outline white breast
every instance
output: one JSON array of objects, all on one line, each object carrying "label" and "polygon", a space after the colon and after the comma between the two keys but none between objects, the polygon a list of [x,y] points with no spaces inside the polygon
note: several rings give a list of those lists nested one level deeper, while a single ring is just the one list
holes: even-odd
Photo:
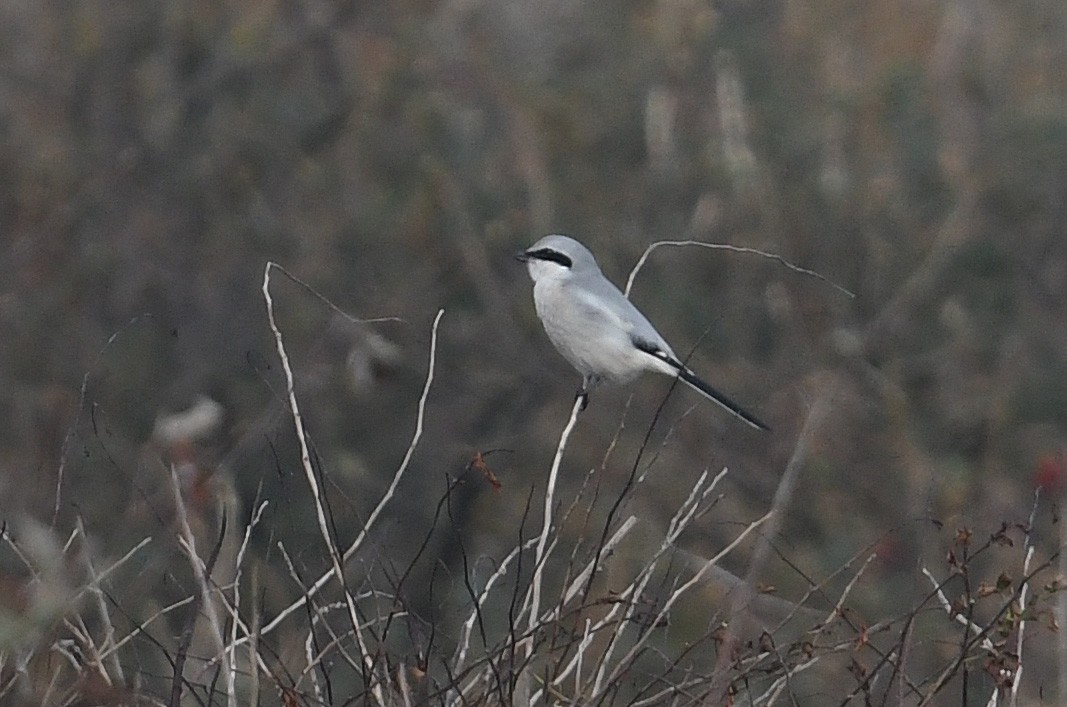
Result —
[{"label": "white breast", "polygon": [[645,368],[649,357],[636,349],[630,339],[630,327],[618,314],[602,307],[593,299],[557,282],[540,281],[535,284],[534,295],[536,309],[548,336],[559,352],[586,378],[597,378],[614,383],[626,383],[637,377]]}]

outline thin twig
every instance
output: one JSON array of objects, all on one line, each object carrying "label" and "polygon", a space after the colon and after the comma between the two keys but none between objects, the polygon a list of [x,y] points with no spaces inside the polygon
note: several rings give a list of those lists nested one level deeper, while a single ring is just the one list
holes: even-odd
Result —
[{"label": "thin twig", "polygon": [[474,603],[470,614],[462,625],[461,638],[457,646],[457,651],[452,670],[457,673],[461,672],[464,668],[470,644],[470,639],[477,617],[477,613],[483,606],[495,584],[504,577],[512,560],[516,558],[519,554],[533,547],[537,539],[532,537],[523,544],[518,545],[510,551],[494,572],[486,581],[484,586]]},{"label": "thin twig", "polygon": [[[528,628],[531,634],[538,625],[544,568],[547,559],[546,548],[552,529],[552,522],[555,503],[554,496],[559,470],[566,445],[577,421],[583,400],[579,395],[575,400],[570,417],[562,432],[551,467],[545,493],[543,526],[535,551],[535,566],[530,588],[530,602]],[[528,646],[532,649],[533,640],[531,636]]]},{"label": "thin twig", "polygon": [[[415,430],[411,442],[387,492],[371,514],[357,538],[345,551],[341,556],[341,564],[348,561],[362,545],[372,526],[394,493],[400,479],[407,469],[422,434],[426,403],[434,376],[438,327],[444,312],[444,309],[438,311],[432,326],[428,372],[422,393],[419,399]],[[302,596],[280,612],[260,629],[259,635],[266,635],[275,629],[290,615],[300,609],[330,581],[334,576],[338,576],[339,567],[333,566],[308,587]],[[273,302],[269,293],[269,278],[271,269],[279,266],[272,262],[267,262],[264,277],[263,292],[273,327]],[[287,358],[283,360],[287,373],[287,380],[292,381]],[[280,334],[275,333],[276,341],[280,342]]]},{"label": "thin twig", "polygon": [[[269,289],[271,268],[277,266],[271,262],[267,262],[262,289],[267,309],[270,328],[274,336],[277,353],[282,364],[285,377],[288,402],[301,454],[301,465],[312,494],[319,531],[331,561],[333,575],[343,584],[343,560],[331,533],[326,511],[324,497],[312,464],[302,416],[295,393],[295,379],[279,327],[276,322],[273,301]],[[384,707],[385,700],[380,684],[373,680],[374,660],[360,627],[358,612],[350,591],[343,592],[349,612],[349,617],[360,652],[361,660],[371,683],[371,691],[380,706]]]},{"label": "thin twig", "polygon": [[75,417],[65,434],[60,451],[60,456],[57,471],[55,497],[51,526],[56,527],[61,504],[61,495],[69,446],[84,407],[89,379],[92,371],[99,364],[107,350],[119,336],[137,322],[153,316],[149,313],[143,313],[132,318],[122,327],[113,333],[99,350],[92,366],[83,376],[79,392],[79,398]]},{"label": "thin twig", "polygon": [[[89,542],[82,517],[78,515],[76,521],[76,528],[82,539],[82,558],[88,573],[89,582],[87,588],[92,596],[103,627],[104,633],[102,648],[98,654],[101,661],[115,641],[115,634],[114,623],[108,611],[100,583],[100,578],[93,563],[89,548]],[[125,684],[125,678],[121,663],[117,654],[113,653],[109,662],[112,671],[119,684]],[[110,684],[110,677],[101,664],[99,668],[103,678]]]},{"label": "thin twig", "polygon": [[960,651],[953,662],[941,672],[918,704],[918,707],[923,707],[931,703],[936,695],[956,673],[965,662],[972,648],[981,640],[984,647],[989,641],[988,634],[995,629],[1003,616],[1012,609],[1018,597],[1018,593],[1039,573],[1051,566],[1058,558],[1060,553],[1057,551],[1048,559],[1020,580],[1019,589],[1013,592],[1001,605],[978,635],[965,642],[961,647]]},{"label": "thin twig", "polygon": [[269,263],[268,266],[275,268],[314,297],[348,321],[357,324],[366,324],[392,322],[407,324],[406,320],[393,316],[388,316],[372,318],[358,318],[351,315],[322,294],[311,285],[295,275],[278,263]]},{"label": "thin twig", "polygon": [[[191,529],[175,466],[171,465],[170,470],[171,483],[177,517],[179,524],[179,543],[187,554],[199,591],[198,597],[194,605],[206,614],[217,653],[223,662],[222,669],[229,678],[230,673],[225,656],[225,642],[223,638],[222,625],[212,598],[209,586],[209,578],[223,541],[225,530],[225,517],[224,517],[219,539],[206,563],[202,564],[197,550],[195,538]],[[191,641],[197,612],[192,612],[184,641],[184,649],[180,649],[169,703],[175,706],[180,703],[181,668],[183,667],[188,646]],[[231,687],[228,694],[234,694]]]},{"label": "thin twig", "polygon": [[[775,514],[773,510],[756,520],[749,523],[739,535],[717,554],[706,562],[691,578],[679,586],[667,599],[658,613],[649,623],[653,626],[660,625],[670,612],[674,604],[694,586],[700,582],[705,572],[716,565],[746,539],[748,535],[759,528]],[[647,632],[633,644],[627,654],[616,664],[615,669],[597,687],[589,701],[594,704],[603,697],[606,690],[618,680],[623,672],[628,669],[634,659],[654,632]]]},{"label": "thin twig", "polygon": [[[1024,636],[1026,624],[1025,618],[1029,591],[1029,583],[1024,583],[1019,592],[1019,622],[1017,634],[1016,652],[1017,666],[1013,676],[1010,691],[1010,707],[1017,707],[1018,697],[1024,665],[1023,659]],[[1024,537],[1024,551],[1023,576],[1028,575],[1035,549],[1032,535],[1039,503],[1041,490],[1039,486],[1034,492],[1034,499]]]},{"label": "thin twig", "polygon": [[849,298],[856,298],[854,293],[817,272],[794,264],[787,260],[781,255],[752,248],[732,245],[691,240],[665,240],[654,242],[648,246],[632,270],[627,280],[624,294],[628,297],[637,274],[647,260],[653,250],[661,246],[695,246],[741,253],[753,254],[776,261],[792,271],[813,277],[826,283]]},{"label": "thin twig", "polygon": [[[230,642],[228,648],[230,675],[227,685],[231,690],[227,700],[234,705],[237,699],[232,690],[236,682],[237,660],[236,654],[238,634],[238,628],[241,623],[240,618],[240,606],[241,598],[240,589],[244,559],[250,540],[253,529],[258,525],[269,502],[263,500],[256,508],[251,518],[246,525],[244,535],[235,560],[235,573],[233,585],[233,598],[231,610],[232,618],[230,630]],[[251,667],[252,672],[258,672],[256,667]]]},{"label": "thin twig", "polygon": [[[970,620],[962,613],[954,609],[943,590],[943,583],[939,582],[925,565],[920,569],[932,584],[939,603],[944,611],[956,622],[965,627],[976,636],[983,636],[984,628]],[[995,646],[989,638],[983,638],[981,647],[992,654],[996,652]]]},{"label": "thin twig", "polygon": [[[729,644],[736,644],[740,626],[756,593],[755,585],[769,558],[771,549],[769,538],[775,536],[791,500],[801,470],[806,465],[810,451],[828,413],[834,392],[832,387],[813,404],[795,445],[794,450],[776,490],[771,508],[776,517],[761,534],[751,557],[744,581],[739,592],[731,598],[729,610],[728,629],[725,641]],[[727,648],[719,652],[713,683],[713,697],[717,699],[725,694],[731,650]]]},{"label": "thin twig", "polygon": [[[602,679],[607,666],[611,663],[615,649],[620,643],[623,632],[633,619],[638,606],[638,600],[644,593],[663,557],[675,546],[678,539],[698,515],[705,502],[728,472],[725,467],[708,482],[708,470],[704,470],[693,487],[689,495],[669,522],[667,533],[655,555],[647,562],[642,570],[631,584],[620,596],[628,599],[625,616],[616,624],[616,628],[604,651],[597,677],[598,682]],[[613,608],[613,613],[622,603]],[[649,625],[656,626],[656,622]]]}]

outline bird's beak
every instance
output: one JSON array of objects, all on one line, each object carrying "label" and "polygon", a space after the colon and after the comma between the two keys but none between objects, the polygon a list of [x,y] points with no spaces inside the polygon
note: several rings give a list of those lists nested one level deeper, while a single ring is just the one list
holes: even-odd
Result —
[{"label": "bird's beak", "polygon": [[526,263],[530,259],[529,255],[525,252],[519,252],[514,255],[514,258],[520,262]]}]

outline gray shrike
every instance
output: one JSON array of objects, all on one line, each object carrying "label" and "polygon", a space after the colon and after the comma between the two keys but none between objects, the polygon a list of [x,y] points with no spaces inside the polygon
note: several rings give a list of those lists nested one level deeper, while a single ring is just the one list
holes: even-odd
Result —
[{"label": "gray shrike", "polygon": [[752,427],[767,431],[767,426],[727,397],[700,379],[678,359],[668,344],[647,319],[602,273],[592,253],[578,241],[564,235],[547,235],[515,257],[526,264],[534,285],[535,308],[548,336],[556,348],[584,377],[579,394],[584,409],[590,391],[602,382],[622,384],[630,382],[646,371],[675,376]]}]

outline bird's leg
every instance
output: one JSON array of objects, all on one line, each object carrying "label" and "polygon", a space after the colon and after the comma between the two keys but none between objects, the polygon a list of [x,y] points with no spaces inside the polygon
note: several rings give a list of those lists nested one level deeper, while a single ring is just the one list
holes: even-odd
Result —
[{"label": "bird's leg", "polygon": [[590,375],[583,375],[583,379],[582,384],[576,394],[576,400],[580,398],[582,402],[581,403],[580,411],[584,412],[584,411],[588,405],[589,397],[589,392],[601,381],[598,377]]}]

